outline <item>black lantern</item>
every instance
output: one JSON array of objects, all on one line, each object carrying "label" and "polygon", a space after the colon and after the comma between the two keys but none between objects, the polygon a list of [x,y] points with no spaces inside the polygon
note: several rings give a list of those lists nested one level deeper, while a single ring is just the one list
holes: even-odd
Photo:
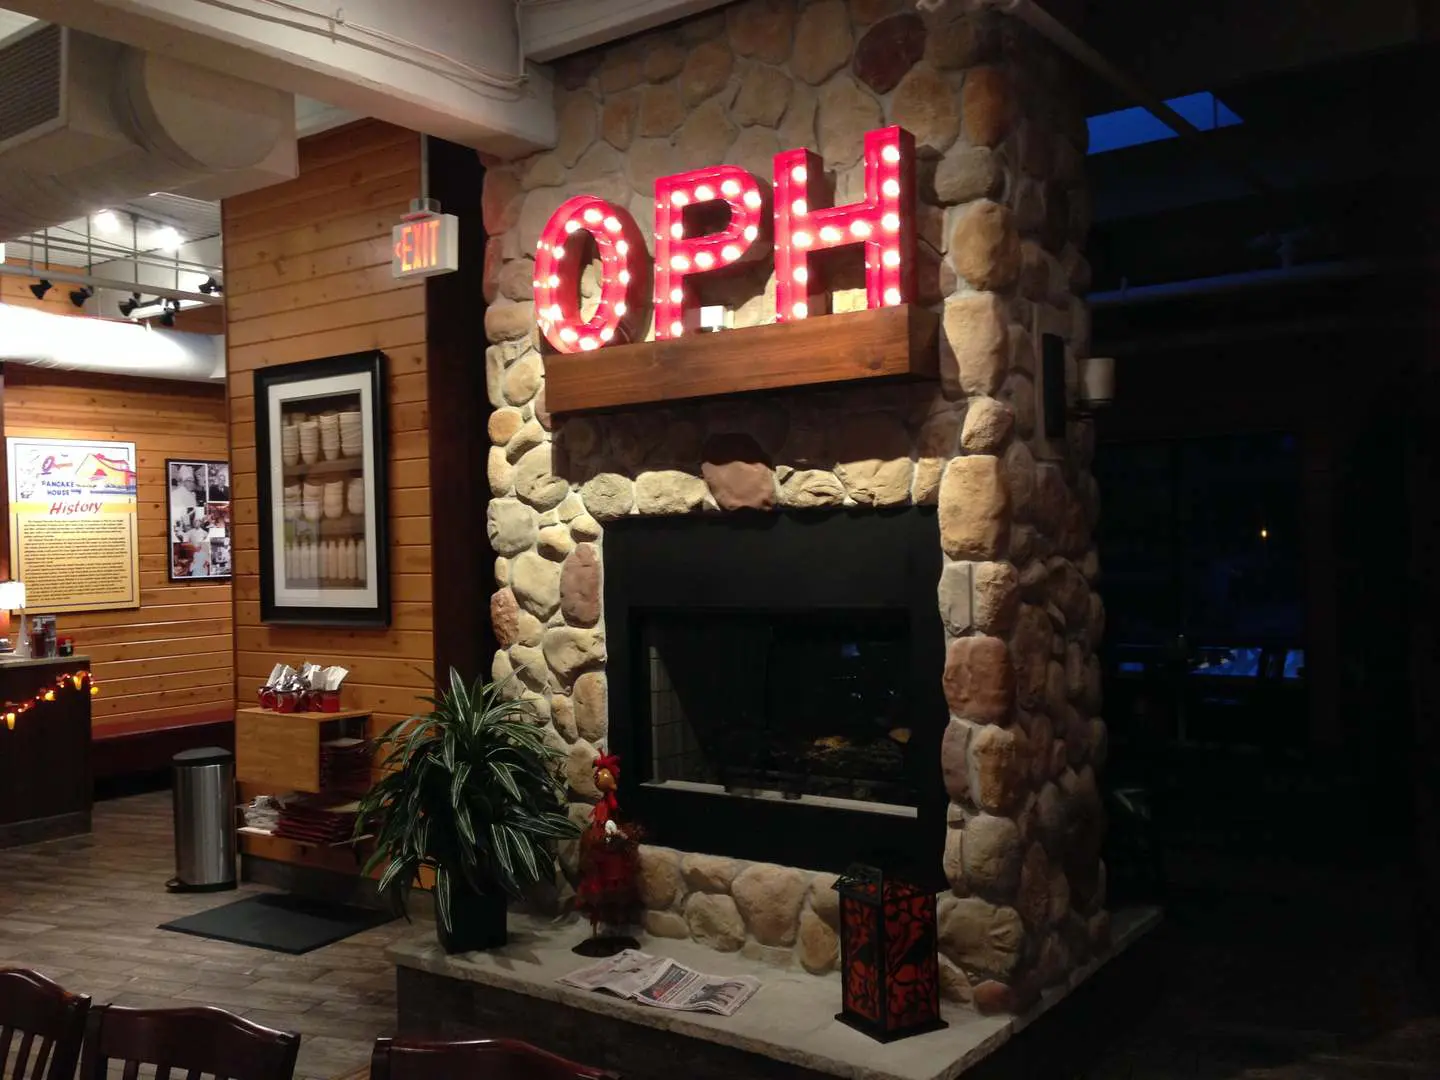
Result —
[{"label": "black lantern", "polygon": [[883,1042],[947,1027],[941,1017],[935,898],[932,893],[902,881],[887,879],[880,869],[855,864],[833,886],[840,894],[842,1010],[835,1018]]}]

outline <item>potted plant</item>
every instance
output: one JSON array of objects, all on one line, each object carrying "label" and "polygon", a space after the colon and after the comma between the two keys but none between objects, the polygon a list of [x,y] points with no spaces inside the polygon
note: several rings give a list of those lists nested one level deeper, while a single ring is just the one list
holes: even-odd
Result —
[{"label": "potted plant", "polygon": [[366,874],[383,865],[378,890],[402,911],[422,868],[433,870],[437,932],[442,946],[450,953],[497,947],[506,943],[506,901],[555,873],[554,841],[575,838],[580,830],[563,811],[564,788],[554,765],[563,753],[545,743],[529,702],[502,699],[498,684],[468,686],[452,668],[448,688],[426,698],[433,710],[397,723],[377,739],[383,776],[360,801],[356,830],[373,834],[375,847],[365,866]]}]

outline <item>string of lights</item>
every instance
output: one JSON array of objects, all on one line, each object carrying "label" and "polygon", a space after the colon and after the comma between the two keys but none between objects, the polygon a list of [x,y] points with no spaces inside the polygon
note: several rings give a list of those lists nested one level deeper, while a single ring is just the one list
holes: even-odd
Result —
[{"label": "string of lights", "polygon": [[8,730],[14,730],[19,716],[44,703],[54,702],[57,698],[58,693],[68,690],[75,692],[81,692],[88,688],[89,695],[97,697],[100,688],[94,682],[88,670],[80,669],[75,671],[62,674],[55,678],[53,685],[45,687],[32,697],[18,701],[7,701],[3,707],[4,722]]}]

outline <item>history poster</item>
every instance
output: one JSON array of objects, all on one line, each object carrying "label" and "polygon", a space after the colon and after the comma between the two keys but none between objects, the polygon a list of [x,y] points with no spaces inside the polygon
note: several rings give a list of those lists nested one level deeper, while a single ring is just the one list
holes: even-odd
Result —
[{"label": "history poster", "polygon": [[137,535],[137,457],[134,443],[13,437],[7,438],[12,577],[26,584],[27,613],[37,614],[136,608],[140,604]]}]

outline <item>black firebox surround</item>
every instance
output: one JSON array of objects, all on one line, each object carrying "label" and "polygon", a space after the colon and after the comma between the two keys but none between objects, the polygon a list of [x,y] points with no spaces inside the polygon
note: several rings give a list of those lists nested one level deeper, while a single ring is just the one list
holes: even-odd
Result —
[{"label": "black firebox surround", "polygon": [[[604,542],[605,612],[608,650],[610,749],[622,756],[621,806],[643,826],[647,841],[677,849],[840,872],[857,860],[881,865],[930,887],[940,888],[946,805],[938,754],[947,714],[941,684],[945,638],[936,603],[942,557],[934,509],[922,507],[888,511],[864,510],[742,512],[686,517],[633,517],[607,523]],[[650,610],[816,611],[826,609],[905,609],[910,619],[911,746],[933,749],[933,757],[921,758],[917,819],[870,812],[646,786],[641,781],[650,774],[639,615]]]}]

